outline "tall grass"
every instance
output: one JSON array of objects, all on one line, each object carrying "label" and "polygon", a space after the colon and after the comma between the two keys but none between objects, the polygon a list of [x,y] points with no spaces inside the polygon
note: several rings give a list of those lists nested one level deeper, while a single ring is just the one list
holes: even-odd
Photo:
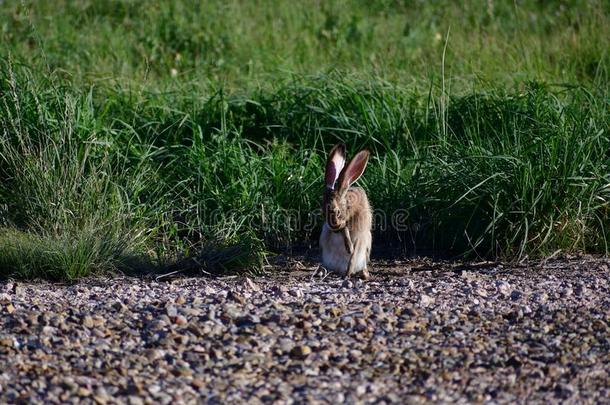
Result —
[{"label": "tall grass", "polygon": [[157,270],[226,272],[235,269],[260,270],[264,253],[300,244],[314,245],[322,223],[319,213],[324,155],[335,142],[345,142],[351,152],[367,146],[374,154],[362,181],[375,210],[377,251],[383,246],[407,252],[509,258],[577,251],[608,253],[610,161],[607,33],[609,11],[603,2],[536,3],[474,2],[459,8],[456,3],[362,2],[353,0],[327,3],[249,2],[149,2],[147,7],[128,1],[90,2],[59,1],[52,9],[44,2],[18,2],[0,5],[0,56],[0,220],[0,274],[72,280],[96,272]]},{"label": "tall grass", "polygon": [[[50,277],[78,278],[94,270],[107,270],[117,267],[120,261],[142,243],[147,230],[144,224],[138,223],[137,212],[144,209],[138,201],[144,181],[149,179],[149,170],[142,166],[126,167],[124,159],[112,149],[112,145],[96,122],[90,97],[80,98],[53,87],[52,83],[43,83],[39,88],[27,76],[18,78],[11,66],[4,64],[2,71],[2,103],[0,119],[3,130],[0,146],[0,170],[2,181],[0,188],[4,214],[2,219],[5,229],[0,236],[0,266],[5,274],[14,270],[23,275],[44,275]],[[24,246],[25,253],[19,251],[18,246]]]},{"label": "tall grass", "polygon": [[75,279],[94,272],[162,270],[187,255],[205,262],[218,271],[230,270],[236,267],[260,266],[262,247],[259,240],[247,230],[237,237],[234,226],[217,221],[217,226],[202,228],[181,220],[191,207],[180,205],[182,179],[169,183],[164,182],[165,176],[171,172],[171,162],[164,163],[172,147],[160,148],[151,143],[141,143],[134,132],[128,129],[118,130],[104,126],[104,114],[93,105],[91,94],[79,96],[51,81],[36,82],[25,68],[16,69],[5,63],[2,70],[0,120],[3,130],[0,141],[0,201],[2,212],[0,234],[0,274],[59,279]]}]

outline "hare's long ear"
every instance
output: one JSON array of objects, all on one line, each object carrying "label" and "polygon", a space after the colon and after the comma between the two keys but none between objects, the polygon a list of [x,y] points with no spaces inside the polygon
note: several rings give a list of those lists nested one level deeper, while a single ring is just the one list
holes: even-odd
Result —
[{"label": "hare's long ear", "polygon": [[340,174],[338,181],[338,186],[340,190],[345,191],[355,182],[358,180],[363,173],[366,167],[370,155],[369,151],[365,149],[356,154],[354,157]]},{"label": "hare's long ear", "polygon": [[327,188],[334,189],[335,182],[336,182],[345,165],[346,157],[346,146],[343,144],[336,144],[331,150],[326,164],[325,179],[325,183]]}]

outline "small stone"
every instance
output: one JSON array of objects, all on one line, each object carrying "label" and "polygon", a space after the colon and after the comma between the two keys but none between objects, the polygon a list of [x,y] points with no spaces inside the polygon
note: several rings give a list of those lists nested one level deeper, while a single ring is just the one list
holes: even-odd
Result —
[{"label": "small stone", "polygon": [[310,347],[306,345],[298,345],[293,348],[290,353],[292,358],[302,359],[306,358],[312,351]]},{"label": "small stone", "polygon": [[579,296],[587,294],[588,290],[584,285],[580,284],[574,287],[574,293]]},{"label": "small stone", "polygon": [[186,325],[188,322],[187,318],[181,315],[178,315],[175,320],[175,323],[178,325]]},{"label": "small stone", "polygon": [[29,326],[34,326],[38,325],[38,315],[34,313],[27,315],[27,322],[31,325]]},{"label": "small stone", "polygon": [[508,282],[504,281],[499,281],[495,283],[499,294],[503,296],[509,296],[510,292],[510,285]]},{"label": "small stone", "polygon": [[6,282],[3,287],[3,291],[8,292],[14,291],[13,290],[15,286],[14,283],[10,282]]},{"label": "small stone", "polygon": [[150,349],[146,351],[146,357],[151,361],[159,360],[165,356],[165,352],[163,350],[157,349]]},{"label": "small stone", "polygon": [[186,315],[193,317],[197,317],[201,314],[201,310],[200,310],[196,308],[185,308],[182,312]]},{"label": "small stone", "polygon": [[129,397],[129,404],[132,405],[144,405],[144,402],[140,397],[132,395],[130,396]]},{"label": "small stone", "polygon": [[9,347],[13,347],[14,345],[14,339],[11,337],[0,337],[0,346]]},{"label": "small stone", "polygon": [[99,405],[104,405],[108,403],[109,399],[109,397],[105,395],[101,395],[97,394],[93,396],[93,400]]},{"label": "small stone", "polygon": [[255,329],[256,333],[259,335],[264,336],[268,336],[272,334],[272,332],[270,328],[262,324],[256,324]]},{"label": "small stone", "polygon": [[187,327],[187,331],[188,331],[197,337],[201,337],[205,334],[199,326],[198,327],[196,323],[192,323]]},{"label": "small stone", "polygon": [[435,302],[435,298],[431,296],[425,294],[421,294],[420,301],[421,305],[425,307],[433,305]]},{"label": "small stone", "polygon": [[106,321],[104,317],[97,315],[96,315],[92,317],[93,325],[93,326],[97,327],[101,327],[104,326]]},{"label": "small stone", "polygon": [[289,291],[290,295],[291,295],[299,299],[303,298],[304,295],[301,289],[299,288],[295,289],[292,289]]},{"label": "small stone", "polygon": [[245,304],[246,302],[245,297],[242,295],[234,291],[229,291],[228,295],[227,293],[227,298],[232,300],[241,304]]},{"label": "small stone", "polygon": [[173,318],[177,316],[178,314],[177,308],[176,307],[172,305],[168,305],[166,308],[166,313],[168,317]]},{"label": "small stone", "polygon": [[523,295],[523,294],[521,291],[517,290],[513,290],[511,293],[510,297],[512,301],[517,301],[521,299]]},{"label": "small stone", "polygon": [[82,318],[82,325],[86,327],[87,328],[91,328],[94,326],[94,322],[91,316],[87,315]]},{"label": "small stone", "polygon": [[312,329],[312,323],[308,321],[300,321],[297,325],[297,327],[303,328],[302,329],[307,331]]},{"label": "small stone", "polygon": [[88,389],[84,387],[80,387],[77,392],[78,395],[82,397],[87,397],[91,395],[91,391]]},{"label": "small stone", "polygon": [[279,340],[278,345],[281,352],[286,353],[291,352],[291,351],[294,347],[294,343],[291,339],[285,338],[283,338]]},{"label": "small stone", "polygon": [[548,300],[548,296],[546,293],[542,292],[537,292],[533,295],[533,299],[539,303],[541,304],[545,304]]}]

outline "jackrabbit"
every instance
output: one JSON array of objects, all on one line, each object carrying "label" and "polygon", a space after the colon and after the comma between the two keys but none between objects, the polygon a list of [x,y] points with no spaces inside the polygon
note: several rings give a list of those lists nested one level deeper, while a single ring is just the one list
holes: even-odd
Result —
[{"label": "jackrabbit", "polygon": [[325,179],[325,187],[322,210],[325,220],[319,242],[322,252],[322,266],[329,270],[349,277],[359,273],[365,278],[369,278],[368,265],[372,241],[371,229],[372,225],[372,215],[370,205],[365,191],[358,187],[351,187],[360,177],[365,169],[371,152],[365,149],[356,154],[346,167],[346,148],[344,144],[337,144],[331,150],[326,164]]}]

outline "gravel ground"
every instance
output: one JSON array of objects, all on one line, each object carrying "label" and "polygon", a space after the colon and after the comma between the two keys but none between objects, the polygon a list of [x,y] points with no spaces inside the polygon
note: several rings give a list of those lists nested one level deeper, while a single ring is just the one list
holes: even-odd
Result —
[{"label": "gravel ground", "polygon": [[312,278],[312,268],[292,260],[267,278],[179,279],[167,283],[128,278],[84,281],[76,285],[0,282],[0,402],[157,403],[274,403],[330,402],[341,403],[499,402],[607,402],[610,397],[610,260],[583,258],[521,265],[434,263],[427,261],[375,262],[371,281]]}]

